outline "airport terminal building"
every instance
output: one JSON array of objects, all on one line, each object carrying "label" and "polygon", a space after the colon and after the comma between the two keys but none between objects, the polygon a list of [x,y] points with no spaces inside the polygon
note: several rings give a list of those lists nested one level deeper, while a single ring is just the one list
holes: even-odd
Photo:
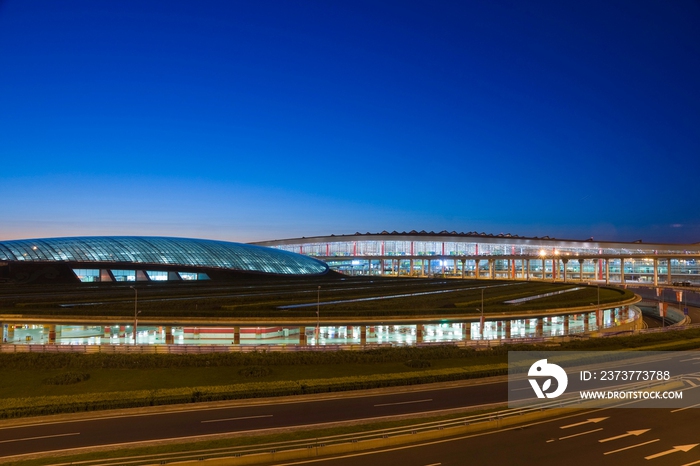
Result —
[{"label": "airport terminal building", "polygon": [[535,279],[570,281],[581,280],[624,283],[631,281],[653,284],[681,284],[700,285],[700,244],[656,244],[639,241],[630,243],[587,240],[562,240],[546,237],[524,237],[507,234],[440,232],[385,232],[266,241],[255,244],[317,258],[327,263],[332,270],[355,275],[440,276],[472,278]]},{"label": "airport terminal building", "polygon": [[564,281],[596,281],[608,283],[638,282],[653,285],[700,285],[700,244],[669,244],[610,242],[570,240],[479,233],[435,232],[385,232],[277,240],[246,244],[210,240],[162,237],[80,237],[0,241],[0,280],[15,282],[96,282],[225,280],[246,275],[287,276],[319,276],[331,270],[350,275],[416,276],[440,276],[456,278],[545,280]]},{"label": "airport terminal building", "polygon": [[18,283],[43,282],[66,283],[92,282],[226,280],[244,276],[264,275],[269,276],[313,276],[326,274],[330,270],[324,262],[305,256],[281,250],[246,244],[196,239],[157,237],[74,237],[60,238],[0,241],[0,280]]}]

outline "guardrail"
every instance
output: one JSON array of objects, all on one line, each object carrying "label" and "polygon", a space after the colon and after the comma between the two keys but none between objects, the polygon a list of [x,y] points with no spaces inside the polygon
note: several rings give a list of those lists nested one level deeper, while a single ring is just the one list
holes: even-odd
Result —
[{"label": "guardrail", "polygon": [[[127,353],[140,354],[203,354],[221,352],[279,352],[365,350],[403,346],[407,344],[387,343],[376,343],[343,345],[337,344],[316,346],[291,344],[269,345],[131,345],[100,345],[14,344],[0,344],[0,352],[45,352],[49,353],[64,352],[119,354]],[[511,344],[530,344],[557,343],[575,338],[590,338],[589,334],[581,332],[560,336],[473,340],[415,343],[416,347],[442,346],[449,345],[467,348],[484,349]],[[685,324],[687,320],[665,327],[629,330],[615,331],[611,327],[604,333],[598,333],[597,336],[606,338],[634,334],[649,334],[700,328],[700,324]]]}]

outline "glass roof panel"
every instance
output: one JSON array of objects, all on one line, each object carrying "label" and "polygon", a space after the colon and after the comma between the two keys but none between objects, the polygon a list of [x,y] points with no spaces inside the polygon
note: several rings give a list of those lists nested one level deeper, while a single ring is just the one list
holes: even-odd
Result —
[{"label": "glass roof panel", "polygon": [[246,244],[209,240],[160,237],[76,237],[24,240],[0,241],[0,260],[19,261],[54,261],[135,263],[211,267],[278,274],[323,274],[329,269],[326,264],[311,258],[281,250]]}]

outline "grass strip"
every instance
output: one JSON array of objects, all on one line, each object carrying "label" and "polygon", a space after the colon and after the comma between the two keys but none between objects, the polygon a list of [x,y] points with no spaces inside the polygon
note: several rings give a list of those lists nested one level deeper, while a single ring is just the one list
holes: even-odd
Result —
[{"label": "grass strip", "polygon": [[392,374],[380,374],[322,379],[311,379],[295,381],[260,382],[202,387],[190,387],[171,389],[141,390],[117,392],[88,393],[64,396],[48,396],[21,398],[8,398],[0,400],[0,418],[8,418],[113,409],[133,408],[138,407],[250,398],[323,393],[451,381],[502,375],[507,374],[507,363],[461,368],[454,368]]}]

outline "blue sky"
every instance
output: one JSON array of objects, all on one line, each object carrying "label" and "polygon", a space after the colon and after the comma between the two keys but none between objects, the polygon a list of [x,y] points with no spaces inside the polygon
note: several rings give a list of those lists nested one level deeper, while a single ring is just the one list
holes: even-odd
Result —
[{"label": "blue sky", "polygon": [[562,2],[480,1],[118,1],[66,1],[0,0],[0,239],[79,235],[166,235],[247,241],[386,230],[471,231],[578,239],[692,243],[700,241],[700,27],[700,4],[691,0]]}]

